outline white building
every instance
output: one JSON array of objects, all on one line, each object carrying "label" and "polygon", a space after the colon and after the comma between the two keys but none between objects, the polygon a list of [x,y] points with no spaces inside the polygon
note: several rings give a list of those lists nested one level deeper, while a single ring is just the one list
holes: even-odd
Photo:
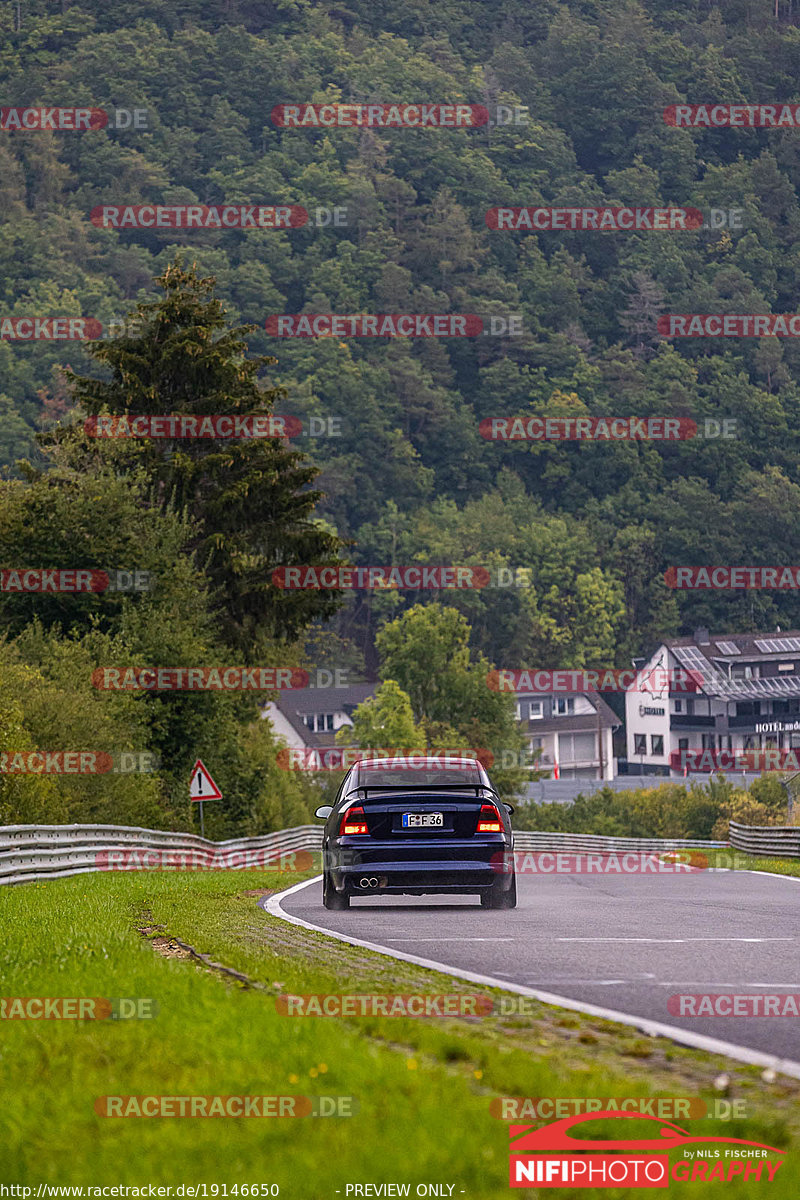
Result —
[{"label": "white building", "polygon": [[[681,752],[700,750],[722,751],[800,748],[800,632],[710,635],[707,629],[697,629],[692,637],[665,641],[649,659],[635,662],[645,676],[653,672],[652,686],[647,691],[639,682],[626,691],[626,725],[628,770],[683,777]],[[674,686],[674,673],[694,672],[701,681],[695,692]],[[710,756],[708,765],[696,769],[712,771]]]},{"label": "white building", "polygon": [[284,739],[290,749],[318,749],[335,745],[335,733],[344,726],[352,724],[352,712],[365,700],[373,696],[378,685],[373,683],[361,683],[341,687],[292,689],[282,693],[278,701],[266,703],[261,713],[262,719],[269,719],[277,736]]},{"label": "white building", "polygon": [[582,693],[540,693],[527,691],[517,693],[517,717],[521,722],[531,750],[541,749],[542,753],[537,765],[539,769],[551,769],[553,778],[568,779],[614,779],[617,773],[617,764],[613,751],[612,732],[622,724],[600,695],[594,692]]}]

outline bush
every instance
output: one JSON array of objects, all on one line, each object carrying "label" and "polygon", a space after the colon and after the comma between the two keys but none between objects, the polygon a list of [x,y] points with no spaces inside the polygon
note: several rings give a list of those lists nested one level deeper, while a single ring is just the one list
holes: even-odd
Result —
[{"label": "bush", "polygon": [[777,777],[765,776],[753,782],[747,791],[737,788],[722,776],[715,776],[705,784],[666,782],[656,787],[616,792],[606,786],[588,797],[580,793],[572,804],[532,802],[518,806],[514,818],[515,829],[524,830],[540,830],[634,837],[727,840],[729,820],[733,819],[749,824],[775,825],[786,822],[786,793]]}]

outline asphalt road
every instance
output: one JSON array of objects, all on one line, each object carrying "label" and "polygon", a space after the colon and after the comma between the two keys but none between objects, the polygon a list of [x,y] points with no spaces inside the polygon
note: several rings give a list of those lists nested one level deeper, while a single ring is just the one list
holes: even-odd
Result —
[{"label": "asphalt road", "polygon": [[677,1015],[668,1008],[668,997],[678,994],[749,994],[794,993],[800,1010],[800,881],[742,871],[700,872],[682,876],[518,875],[518,908],[510,911],[482,910],[476,897],[396,897],[355,899],[347,912],[329,912],[321,906],[321,882],[316,881],[280,899],[281,910],[319,928],[494,979],[497,983],[523,986],[690,1031],[791,1061],[800,1073],[800,1016]]}]

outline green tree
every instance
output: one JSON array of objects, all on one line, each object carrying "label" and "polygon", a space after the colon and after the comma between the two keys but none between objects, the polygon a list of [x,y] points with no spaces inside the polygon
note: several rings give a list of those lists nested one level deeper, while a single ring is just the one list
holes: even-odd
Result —
[{"label": "green tree", "polygon": [[472,658],[469,646],[470,628],[466,618],[455,609],[434,603],[416,605],[381,629],[376,638],[383,678],[394,680],[409,697],[414,719],[424,725],[440,747],[443,740],[451,741],[454,732],[465,747],[488,750],[498,759],[512,765],[493,771],[493,779],[505,794],[518,790],[527,774],[522,764],[525,758],[525,742],[517,723],[513,697],[490,689],[487,678],[492,665],[481,653]]},{"label": "green tree", "polygon": [[[224,640],[251,661],[259,658],[274,638],[295,638],[315,617],[331,615],[340,603],[333,589],[284,591],[272,584],[272,571],[281,565],[333,563],[342,544],[338,537],[319,523],[312,515],[322,493],[309,488],[318,472],[303,455],[274,438],[223,441],[193,440],[156,440],[88,445],[85,437],[73,430],[58,435],[72,450],[71,461],[78,466],[95,456],[112,462],[116,471],[144,471],[151,485],[153,501],[163,509],[185,510],[198,529],[193,548],[210,581]],[[89,351],[97,363],[110,369],[111,379],[70,374],[77,402],[90,416],[181,413],[202,416],[223,413],[241,416],[272,411],[278,392],[260,387],[257,374],[273,359],[245,357],[247,327],[227,330],[224,309],[213,295],[214,279],[200,277],[194,268],[184,269],[178,259],[156,280],[165,295],[156,303],[139,303],[136,313],[141,329],[127,337],[93,343]]]},{"label": "green tree", "polygon": [[343,727],[337,732],[336,739],[338,744],[355,746],[365,749],[379,749],[386,748],[411,749],[426,748],[425,736],[414,720],[410,698],[393,679],[387,679],[378,687],[374,696],[362,702],[355,710],[352,716],[353,725]]}]

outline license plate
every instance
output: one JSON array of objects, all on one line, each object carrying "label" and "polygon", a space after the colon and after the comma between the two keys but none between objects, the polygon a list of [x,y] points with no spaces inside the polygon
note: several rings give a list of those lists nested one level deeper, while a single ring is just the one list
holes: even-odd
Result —
[{"label": "license plate", "polygon": [[443,827],[443,813],[404,813],[402,817],[402,828],[429,827]]}]

